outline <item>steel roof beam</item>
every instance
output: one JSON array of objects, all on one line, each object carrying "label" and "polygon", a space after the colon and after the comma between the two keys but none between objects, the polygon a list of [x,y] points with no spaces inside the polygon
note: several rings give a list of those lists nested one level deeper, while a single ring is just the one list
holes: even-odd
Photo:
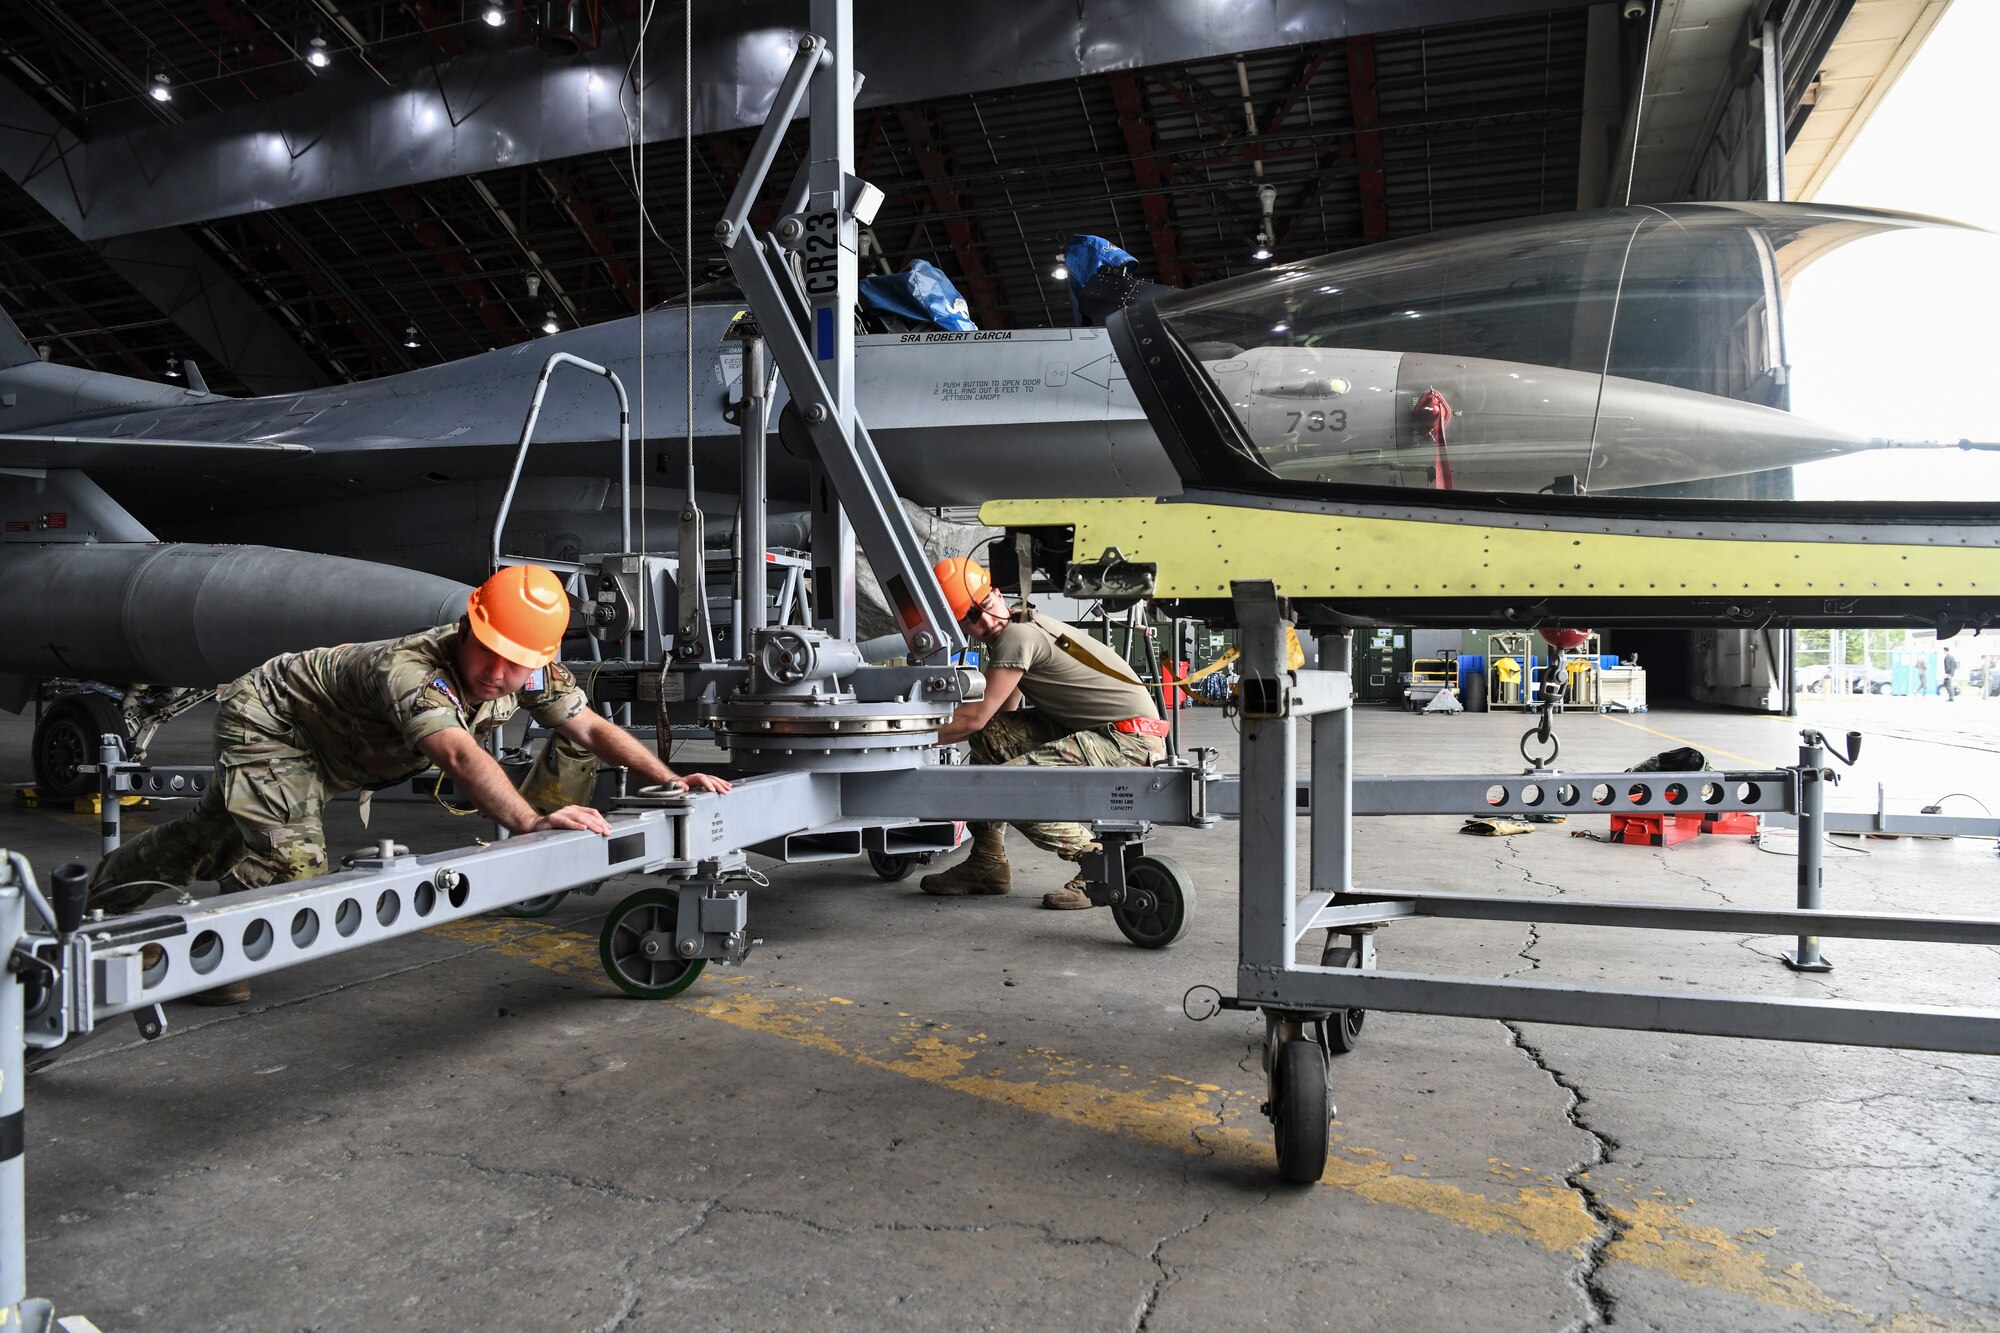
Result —
[{"label": "steel roof beam", "polygon": [[462,242],[415,197],[405,192],[384,196],[389,207],[426,252],[426,256],[446,272],[461,295],[477,311],[491,332],[500,336],[502,346],[522,340],[524,326],[491,281],[465,254]]},{"label": "steel roof beam", "polygon": [[634,312],[643,310],[643,296],[636,266],[624,257],[610,232],[616,217],[602,197],[590,189],[580,170],[544,165],[537,172],[555,205],[578,230],[591,252],[597,256],[617,289]]},{"label": "steel roof beam", "polygon": [[1159,162],[1154,156],[1155,134],[1142,89],[1130,73],[1119,71],[1109,76],[1122,134],[1131,160],[1131,167],[1142,194],[1142,209],[1152,243],[1158,280],[1170,286],[1192,286],[1192,275],[1186,271],[1178,255],[1178,239],[1168,198],[1160,190],[1170,182],[1172,167]]},{"label": "steel roof beam", "polygon": [[1362,236],[1366,244],[1386,239],[1389,235],[1375,46],[1371,36],[1351,37],[1345,45],[1354,130],[1353,150],[1358,172]]},{"label": "steel roof beam", "polygon": [[[638,26],[630,22],[608,28],[599,48],[556,62],[526,45],[466,54],[378,81],[357,78],[320,80],[290,97],[192,117],[178,125],[145,125],[70,146],[78,189],[39,191],[43,205],[86,239],[146,231],[626,147],[626,122],[618,104]],[[855,64],[868,73],[864,106],[896,106],[966,93],[1337,40],[1361,32],[1409,26],[1410,12],[1375,0],[1329,0],[1309,6],[1215,5],[1212,0],[1168,0],[1078,8],[1074,0],[1020,0],[940,6],[908,0],[882,0],[866,7]],[[760,124],[798,36],[796,7],[780,0],[703,7],[696,15],[694,131],[703,134]],[[1421,21],[1442,24],[1582,6],[1586,0],[1427,0]],[[669,73],[650,91],[640,142],[681,139],[686,131]],[[679,71],[678,43],[654,35],[667,70]]]},{"label": "steel roof beam", "polygon": [[969,215],[951,177],[951,172],[928,113],[921,109],[900,109],[899,121],[926,184],[932,205],[941,218],[960,268],[959,282],[972,306],[975,319],[982,327],[1006,327],[1007,300],[989,269],[987,248],[975,219]]},{"label": "steel roof beam", "polygon": [[[124,281],[181,329],[214,365],[228,369],[251,393],[281,393],[327,384],[328,370],[197,242],[177,229],[100,240],[90,247]],[[78,142],[32,97],[11,81],[0,77],[0,169],[40,202],[52,192],[76,201],[68,161]]]}]

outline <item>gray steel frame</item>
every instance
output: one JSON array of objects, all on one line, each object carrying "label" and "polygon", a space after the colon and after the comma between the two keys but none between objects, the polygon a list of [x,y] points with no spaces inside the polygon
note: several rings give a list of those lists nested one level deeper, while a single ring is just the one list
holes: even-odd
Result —
[{"label": "gray steel frame", "polygon": [[[1216,809],[1232,795],[1241,809],[1239,994],[1223,1004],[1265,1010],[1275,1032],[1296,1036],[1302,1024],[1345,1009],[1376,1009],[1599,1027],[2000,1054],[2000,1010],[1860,1004],[1397,973],[1297,963],[1297,948],[1311,930],[1363,934],[1385,923],[1417,916],[1799,935],[1791,966],[1823,969],[1818,936],[1990,945],[2000,941],[2000,920],[1819,911],[1824,790],[1832,778],[1822,737],[1807,731],[1798,769],[1747,772],[1579,774],[1534,773],[1503,778],[1394,778],[1357,781],[1351,771],[1352,715],[1346,707],[1300,707],[1307,672],[1284,669],[1284,605],[1269,582],[1233,584],[1242,647],[1243,733],[1240,790],[1218,783]],[[1552,796],[1566,787],[1579,795],[1567,808],[1629,812],[1754,810],[1795,815],[1800,828],[1799,911],[1779,911],[1359,889],[1352,882],[1350,823],[1357,814],[1520,813],[1566,808]],[[1311,888],[1303,897],[1297,892],[1294,823],[1301,806],[1295,772],[1296,720],[1311,717]],[[1320,664],[1344,668],[1350,660],[1350,637],[1344,632],[1319,638]]]}]

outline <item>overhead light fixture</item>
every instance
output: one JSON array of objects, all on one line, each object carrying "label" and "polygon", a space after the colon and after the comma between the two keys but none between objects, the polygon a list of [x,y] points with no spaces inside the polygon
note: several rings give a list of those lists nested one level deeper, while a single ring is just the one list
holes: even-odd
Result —
[{"label": "overhead light fixture", "polygon": [[414,349],[421,346],[418,328],[412,323],[406,327],[403,345],[407,348]]},{"label": "overhead light fixture", "polygon": [[1051,272],[1050,276],[1054,279],[1060,281],[1067,280],[1069,276],[1069,271],[1064,261],[1058,260]]},{"label": "overhead light fixture", "polygon": [[155,102],[166,103],[172,101],[174,95],[171,78],[165,62],[157,48],[148,46],[145,60],[145,91]]},{"label": "overhead light fixture", "polygon": [[560,331],[560,325],[555,311],[551,309],[545,313],[545,320],[542,326],[542,332],[546,334],[553,334]]},{"label": "overhead light fixture", "polygon": [[305,60],[314,69],[323,69],[330,65],[331,57],[326,40],[323,36],[316,34],[308,40]]},{"label": "overhead light fixture", "polygon": [[167,358],[165,374],[167,378],[178,379],[182,377],[182,373],[180,369],[180,360],[176,354],[170,353]]},{"label": "overhead light fixture", "polygon": [[1254,260],[1261,262],[1269,260],[1274,256],[1268,245],[1269,240],[1268,233],[1261,231],[1256,236],[1257,245],[1251,256]]},{"label": "overhead light fixture", "polygon": [[507,21],[507,16],[501,4],[496,0],[490,0],[485,6],[481,16],[484,22],[489,26],[497,28],[503,26]]},{"label": "overhead light fixture", "polygon": [[1275,334],[1284,334],[1289,332],[1291,327],[1288,322],[1282,321],[1272,326],[1271,332]]}]

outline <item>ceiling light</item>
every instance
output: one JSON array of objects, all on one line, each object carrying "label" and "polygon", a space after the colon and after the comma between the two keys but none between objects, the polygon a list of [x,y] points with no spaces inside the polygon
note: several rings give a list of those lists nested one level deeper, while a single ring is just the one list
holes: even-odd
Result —
[{"label": "ceiling light", "polygon": [[1269,238],[1267,232],[1261,231],[1256,236],[1257,245],[1251,256],[1254,260],[1261,262],[1270,260],[1273,256],[1268,244]]},{"label": "ceiling light", "polygon": [[545,313],[545,320],[542,326],[542,332],[546,334],[555,334],[561,329],[555,311],[550,310]]},{"label": "ceiling light", "polygon": [[415,349],[422,345],[417,327],[412,323],[406,327],[403,345],[407,348]]},{"label": "ceiling light", "polygon": [[167,378],[177,379],[181,378],[180,360],[176,354],[170,353],[167,358],[165,374]]},{"label": "ceiling light", "polygon": [[507,17],[501,5],[495,0],[490,0],[484,9],[481,17],[486,24],[492,27],[502,27],[507,21]]},{"label": "ceiling light", "polygon": [[1051,277],[1056,280],[1068,280],[1069,272],[1065,262],[1059,260],[1051,271]]},{"label": "ceiling light", "polygon": [[324,36],[315,35],[309,40],[305,57],[307,63],[316,69],[325,68],[331,64],[331,58]]},{"label": "ceiling light", "polygon": [[164,71],[153,75],[148,91],[150,96],[155,100],[164,103],[173,100],[173,93],[169,77]]},{"label": "ceiling light", "polygon": [[1275,334],[1284,334],[1290,332],[1290,326],[1288,322],[1280,322],[1272,326],[1271,332]]}]

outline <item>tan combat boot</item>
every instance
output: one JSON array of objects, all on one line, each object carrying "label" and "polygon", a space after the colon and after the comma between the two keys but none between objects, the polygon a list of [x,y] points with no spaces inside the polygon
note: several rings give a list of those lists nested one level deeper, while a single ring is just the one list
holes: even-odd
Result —
[{"label": "tan combat boot", "polygon": [[1004,851],[1004,823],[976,823],[971,826],[973,836],[971,854],[965,861],[949,869],[925,876],[919,884],[924,893],[938,896],[1005,895],[1011,887],[1011,870]]},{"label": "tan combat boot", "polygon": [[[1087,895],[1086,886],[1088,882],[1081,869],[1062,887],[1044,894],[1041,903],[1044,908],[1055,910],[1078,910],[1094,907]],[[1096,844],[1086,849],[1086,853],[1101,850]]]}]

